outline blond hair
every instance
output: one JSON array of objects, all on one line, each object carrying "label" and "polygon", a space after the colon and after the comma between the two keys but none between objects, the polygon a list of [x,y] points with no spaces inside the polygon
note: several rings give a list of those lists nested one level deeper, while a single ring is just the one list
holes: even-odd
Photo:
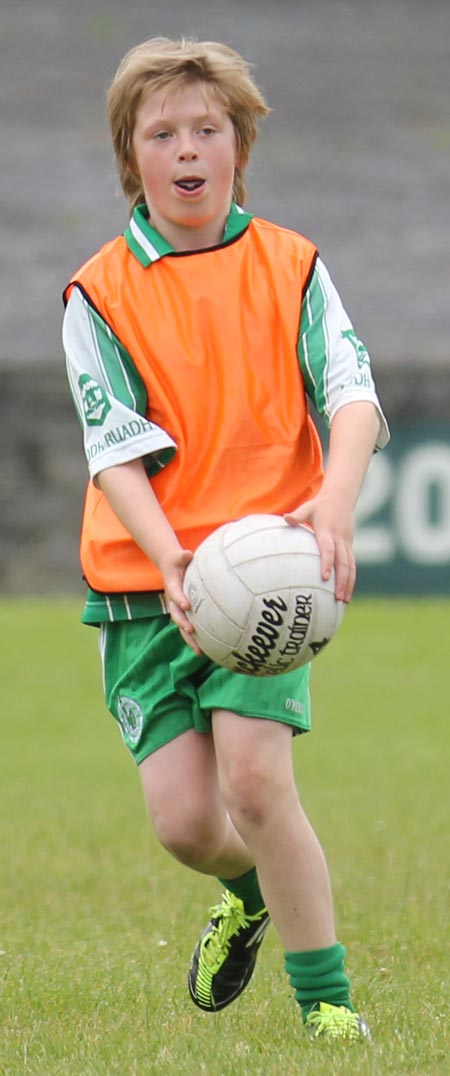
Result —
[{"label": "blond hair", "polygon": [[196,82],[217,98],[227,110],[235,129],[239,164],[234,171],[233,199],[242,205],[246,199],[245,168],[248,162],[251,147],[257,135],[258,119],[267,115],[270,110],[252,77],[249,64],[232,48],[220,43],[187,39],[174,40],[158,37],[146,41],[130,50],[121,61],[108,92],[107,101],[108,115],[121,186],[130,204],[131,212],[145,197],[135,160],[132,144],[137,112],[145,95],[162,90],[173,93]]}]

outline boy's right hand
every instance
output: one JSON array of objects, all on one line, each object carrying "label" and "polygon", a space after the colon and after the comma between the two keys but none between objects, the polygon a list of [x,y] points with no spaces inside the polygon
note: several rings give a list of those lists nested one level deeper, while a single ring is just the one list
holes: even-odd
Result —
[{"label": "boy's right hand", "polygon": [[194,637],[194,628],[186,615],[186,611],[190,608],[189,600],[184,592],[183,585],[185,571],[193,556],[192,551],[180,549],[169,554],[159,566],[164,579],[164,593],[167,610],[172,620],[178,627],[185,642],[195,653],[201,656],[202,652]]},{"label": "boy's right hand", "polygon": [[185,613],[191,606],[183,590],[184,571],[194,555],[191,551],[182,549],[174,532],[159,503],[147,476],[142,459],[135,459],[126,463],[107,468],[98,474],[98,484],[117,516],[149,559],[158,567],[162,575],[167,610],[186,642],[196,654],[202,653],[193,636],[194,629]]}]

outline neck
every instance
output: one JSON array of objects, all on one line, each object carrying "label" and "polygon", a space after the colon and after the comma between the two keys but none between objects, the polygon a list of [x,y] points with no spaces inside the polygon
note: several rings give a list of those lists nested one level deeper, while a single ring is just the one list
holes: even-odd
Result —
[{"label": "neck", "polygon": [[222,239],[228,215],[228,211],[220,221],[216,220],[207,223],[203,226],[189,227],[166,221],[160,222],[157,215],[153,214],[150,218],[150,223],[166,241],[172,246],[175,251],[192,251],[204,249],[219,245]]}]

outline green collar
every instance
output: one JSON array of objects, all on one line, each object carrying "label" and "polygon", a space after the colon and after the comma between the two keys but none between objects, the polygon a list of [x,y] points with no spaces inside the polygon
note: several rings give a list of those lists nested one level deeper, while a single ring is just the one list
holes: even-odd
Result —
[{"label": "green collar", "polygon": [[[139,204],[134,211],[124,235],[128,248],[145,269],[165,255],[177,253],[174,249],[156,230],[150,223],[146,204]],[[222,240],[220,245],[224,245],[237,237],[245,231],[253,217],[234,202],[232,203],[226,224]]]}]

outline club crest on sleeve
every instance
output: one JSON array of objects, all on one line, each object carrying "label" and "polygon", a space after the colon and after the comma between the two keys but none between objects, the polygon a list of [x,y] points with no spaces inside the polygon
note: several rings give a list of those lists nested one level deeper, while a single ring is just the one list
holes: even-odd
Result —
[{"label": "club crest on sleeve", "polygon": [[370,365],[370,359],[366,348],[364,344],[357,336],[354,330],[348,330],[342,331],[342,337],[350,342],[355,351],[357,359],[358,369],[365,365]]},{"label": "club crest on sleeve", "polygon": [[108,413],[111,409],[111,405],[104,389],[88,374],[82,374],[79,379],[79,384],[83,408],[86,421],[89,426],[102,426]]}]

